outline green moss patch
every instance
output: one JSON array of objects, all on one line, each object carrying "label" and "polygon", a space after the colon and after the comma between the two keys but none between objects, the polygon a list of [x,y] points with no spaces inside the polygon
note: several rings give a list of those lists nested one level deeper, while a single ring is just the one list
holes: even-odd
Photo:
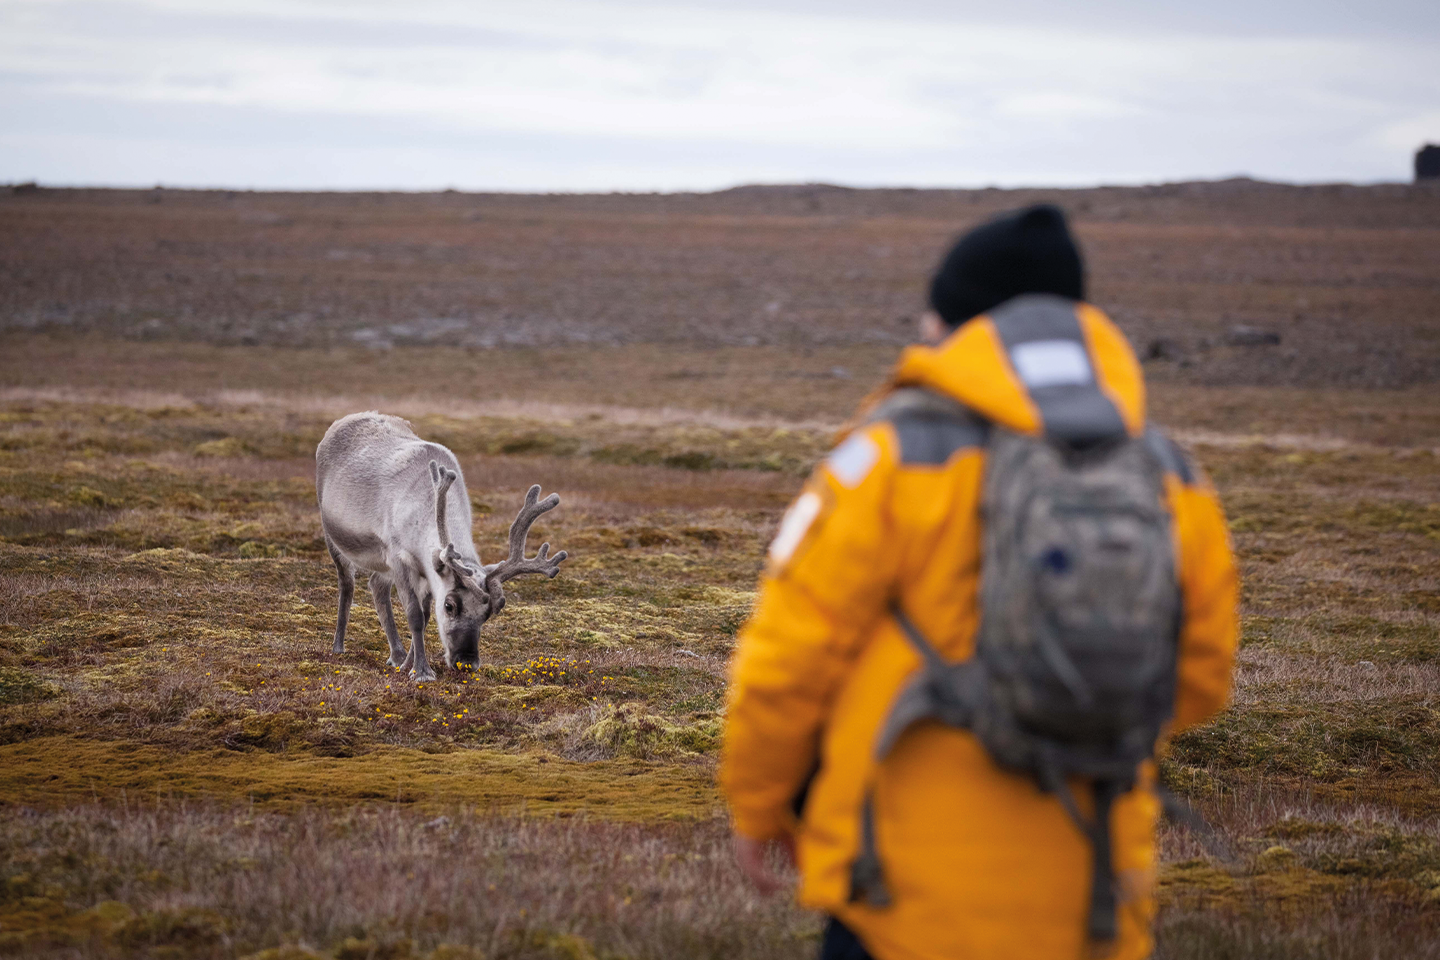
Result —
[{"label": "green moss patch", "polygon": [[[170,800],[199,799],[248,801],[269,809],[316,803],[337,806],[366,802],[395,803],[438,809],[466,805],[503,812],[526,811],[532,814],[598,816],[623,820],[710,818],[719,808],[709,768],[646,763],[642,761],[576,763],[552,757],[460,749],[442,754],[384,746],[354,758],[214,750],[179,753],[141,745],[98,742],[71,737],[44,737],[0,747],[0,759],[8,773],[0,785],[0,804],[56,809],[97,798],[118,803],[125,797],[157,797]],[[257,737],[273,736],[277,720],[251,729]]]},{"label": "green moss patch", "polygon": [[0,667],[0,705],[23,704],[53,699],[59,695],[58,687],[25,670],[9,667]]}]

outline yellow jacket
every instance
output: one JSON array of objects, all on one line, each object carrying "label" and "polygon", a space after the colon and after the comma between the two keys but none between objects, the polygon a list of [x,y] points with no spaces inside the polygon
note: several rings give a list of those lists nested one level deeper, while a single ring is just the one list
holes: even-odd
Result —
[{"label": "yellow jacket", "polygon": [[[963,958],[1077,958],[1091,956],[1085,933],[1092,856],[1088,842],[1054,796],[1043,794],[1030,778],[999,770],[970,733],[927,721],[909,730],[876,769],[875,737],[903,685],[921,664],[888,611],[893,598],[949,661],[971,656],[978,617],[979,499],[984,467],[983,420],[1027,433],[1053,432],[1079,417],[1118,416],[1132,437],[1146,432],[1144,387],[1138,363],[1123,336],[1097,308],[1051,297],[1023,297],[965,324],[937,348],[909,347],[864,422],[814,474],[781,525],[755,611],[741,635],[732,671],[721,779],[737,833],[756,838],[797,835],[801,903],[841,918],[880,960]],[[1151,428],[1152,443],[1164,464],[1184,609],[1173,732],[1202,721],[1222,707],[1228,695],[1237,634],[1237,579],[1222,511],[1214,491],[1173,445]],[[1154,764],[1146,764],[1138,788],[1116,800],[1111,821],[1114,867],[1121,892],[1120,933],[1109,955],[1126,960],[1149,955],[1156,858]],[[1027,389],[1017,367],[1035,384],[1045,380],[1015,360],[1014,348],[1027,341],[1068,339],[1080,345],[1093,373],[1093,396],[1056,403],[1054,390]],[[860,846],[861,800],[874,783],[878,846],[893,903],[883,909],[850,900],[850,868]],[[939,394],[984,418],[947,417],[905,401]],[[809,781],[799,820],[791,806]]]}]

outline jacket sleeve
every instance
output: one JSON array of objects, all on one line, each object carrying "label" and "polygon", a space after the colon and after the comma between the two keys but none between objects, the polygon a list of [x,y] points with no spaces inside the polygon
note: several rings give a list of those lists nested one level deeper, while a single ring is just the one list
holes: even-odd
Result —
[{"label": "jacket sleeve", "polygon": [[1239,638],[1238,605],[1238,578],[1226,523],[1216,492],[1204,479],[1189,484],[1171,478],[1171,504],[1176,525],[1184,615],[1180,639],[1178,686],[1173,733],[1202,722],[1224,707],[1229,698],[1235,655]]},{"label": "jacket sleeve", "polygon": [[812,476],[778,533],[754,613],[740,634],[732,669],[720,779],[738,833],[757,838],[775,837],[793,828],[791,803],[814,766],[822,724],[830,701],[862,638],[884,610],[900,559],[889,515],[889,498],[895,466],[895,438],[890,426],[878,424],[851,435]]}]

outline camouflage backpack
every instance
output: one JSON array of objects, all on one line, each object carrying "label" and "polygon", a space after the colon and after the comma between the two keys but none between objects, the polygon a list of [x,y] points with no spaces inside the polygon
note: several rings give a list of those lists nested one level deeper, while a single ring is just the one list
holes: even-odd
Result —
[{"label": "camouflage backpack", "polygon": [[[973,658],[960,663],[946,662],[896,605],[893,612],[908,639],[923,657],[924,667],[902,691],[880,733],[875,756],[881,761],[910,726],[926,718],[971,731],[999,766],[1032,777],[1042,790],[1055,794],[1094,848],[1088,932],[1093,940],[1113,940],[1117,924],[1109,826],[1110,804],[1134,785],[1139,765],[1153,754],[1160,731],[1173,713],[1181,606],[1170,517],[1165,502],[1163,475],[1168,442],[1152,429],[1139,439],[1122,433],[1080,447],[1048,437],[1028,437],[993,425],[989,431],[982,503],[981,617]],[[873,787],[864,801],[860,853],[852,868],[852,897],[881,907],[889,902],[875,836]],[[1078,776],[1093,785],[1095,817],[1083,816],[1066,779]]]}]

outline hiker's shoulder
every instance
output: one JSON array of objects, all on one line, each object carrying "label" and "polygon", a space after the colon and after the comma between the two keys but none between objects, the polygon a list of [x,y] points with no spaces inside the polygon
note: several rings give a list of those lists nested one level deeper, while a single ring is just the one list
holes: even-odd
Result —
[{"label": "hiker's shoulder", "polygon": [[958,401],[939,392],[922,387],[908,386],[895,389],[877,404],[866,417],[865,426],[884,423],[893,429],[898,445],[898,459],[901,466],[941,466],[959,451],[983,447],[988,437],[989,425]]}]

